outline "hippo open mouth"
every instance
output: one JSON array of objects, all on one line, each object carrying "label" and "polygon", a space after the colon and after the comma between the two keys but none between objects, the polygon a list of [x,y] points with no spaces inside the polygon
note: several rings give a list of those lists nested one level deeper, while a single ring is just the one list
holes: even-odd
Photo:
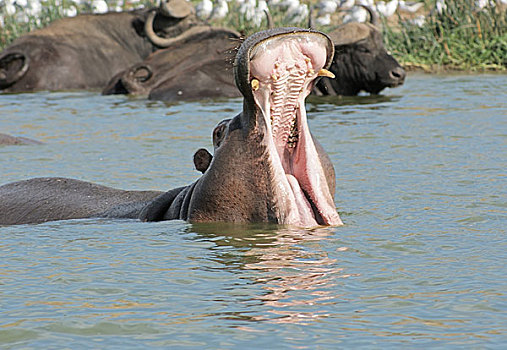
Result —
[{"label": "hippo open mouth", "polygon": [[280,198],[286,198],[287,213],[281,216],[287,216],[285,222],[299,226],[332,225],[342,225],[334,203],[317,150],[308,126],[304,101],[311,91],[316,79],[321,76],[334,77],[327,69],[330,49],[332,54],[332,45],[328,37],[318,32],[304,31],[298,33],[287,33],[271,37],[258,43],[250,49],[249,76],[249,83],[258,111],[258,124],[260,128],[265,127],[268,143],[268,152],[274,175],[273,184],[275,193],[281,193]]}]

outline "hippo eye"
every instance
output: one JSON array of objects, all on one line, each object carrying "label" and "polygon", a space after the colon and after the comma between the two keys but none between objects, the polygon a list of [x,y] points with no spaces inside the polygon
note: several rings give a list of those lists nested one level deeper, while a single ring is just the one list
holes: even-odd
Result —
[{"label": "hippo eye", "polygon": [[221,144],[226,135],[226,132],[230,119],[224,119],[216,126],[212,133],[213,145],[215,149],[219,147]]},{"label": "hippo eye", "polygon": [[216,127],[213,133],[213,143],[215,148],[219,147],[223,139],[226,125],[218,125],[220,126]]}]

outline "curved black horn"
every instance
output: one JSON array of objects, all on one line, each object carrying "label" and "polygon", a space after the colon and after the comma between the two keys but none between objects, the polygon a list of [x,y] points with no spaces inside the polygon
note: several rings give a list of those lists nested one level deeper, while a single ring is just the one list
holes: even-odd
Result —
[{"label": "curved black horn", "polygon": [[155,32],[153,28],[153,22],[156,14],[156,10],[152,10],[148,15],[144,27],[145,33],[149,40],[155,45],[160,47],[165,48],[176,43],[187,40],[193,36],[208,33],[215,31],[223,31],[229,33],[233,36],[240,37],[240,34],[236,31],[231,29],[219,27],[213,27],[206,25],[198,25],[191,27],[178,36],[170,38],[165,38],[158,36]]},{"label": "curved black horn", "polygon": [[[3,89],[9,87],[23,77],[28,70],[29,66],[29,58],[22,53],[18,52],[10,52],[0,58],[0,89]],[[19,67],[13,66],[13,62],[20,60],[21,64]],[[12,73],[11,70],[16,70]]]},{"label": "curved black horn", "polygon": [[309,12],[308,23],[308,28],[311,29],[315,29],[315,26],[313,18],[313,6],[310,6]]},{"label": "curved black horn", "polygon": [[274,25],[272,17],[269,11],[270,10],[264,9],[264,12],[266,16],[267,24],[268,29],[273,29],[274,27]]},{"label": "curved black horn", "polygon": [[143,65],[145,64],[138,66],[137,66],[130,70],[128,74],[133,77],[136,81],[141,82],[145,82],[149,80],[153,75],[152,68],[148,65]]},{"label": "curved black horn", "polygon": [[155,45],[164,48],[169,46],[175,43],[186,39],[194,35],[209,32],[212,28],[209,26],[196,26],[192,27],[181,34],[175,37],[169,38],[165,38],[158,36],[155,32],[153,28],[153,24],[156,14],[156,10],[152,10],[148,15],[144,27],[145,33],[149,40]]},{"label": "curved black horn", "polygon": [[358,5],[364,8],[369,14],[370,18],[370,23],[374,26],[378,28],[380,28],[381,22],[380,24],[380,19],[377,13],[371,9],[371,7],[364,5]]}]

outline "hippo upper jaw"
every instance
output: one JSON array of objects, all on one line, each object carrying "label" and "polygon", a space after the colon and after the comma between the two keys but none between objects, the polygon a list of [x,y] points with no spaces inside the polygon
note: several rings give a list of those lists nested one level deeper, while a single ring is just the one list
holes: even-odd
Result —
[{"label": "hippo upper jaw", "polygon": [[285,36],[273,37],[258,44],[250,52],[250,86],[256,107],[257,124],[266,135],[269,162],[273,171],[272,188],[276,198],[285,198],[278,203],[278,215],[282,223],[305,227],[320,225],[341,225],[342,222],[336,210],[314,142],[309,130],[304,101],[311,91],[318,76],[333,76],[326,70],[328,51],[332,48],[327,37],[319,33],[303,32],[294,34],[289,38]]}]

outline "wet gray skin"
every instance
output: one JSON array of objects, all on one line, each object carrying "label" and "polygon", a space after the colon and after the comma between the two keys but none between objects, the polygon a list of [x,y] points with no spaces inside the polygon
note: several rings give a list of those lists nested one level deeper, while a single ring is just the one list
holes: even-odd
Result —
[{"label": "wet gray skin", "polygon": [[23,137],[19,137],[8,135],[9,134],[0,133],[0,146],[11,145],[32,145],[41,144],[43,143],[36,140],[35,140]]},{"label": "wet gray skin", "polygon": [[329,75],[327,69],[333,56],[333,44],[324,33],[296,28],[277,28],[255,34],[244,41],[237,54],[234,67],[236,84],[244,97],[243,111],[230,120],[222,121],[214,131],[214,155],[208,158],[205,154],[201,169],[204,173],[195,183],[163,193],[152,191],[123,191],[76,180],[53,178],[27,180],[0,187],[0,224],[32,223],[73,218],[99,217],[138,218],[144,221],[180,219],[196,222],[266,222],[303,227],[322,225],[338,225],[342,224],[334,204],[334,168],[320,145],[315,143],[307,124],[304,102],[319,76]]}]

